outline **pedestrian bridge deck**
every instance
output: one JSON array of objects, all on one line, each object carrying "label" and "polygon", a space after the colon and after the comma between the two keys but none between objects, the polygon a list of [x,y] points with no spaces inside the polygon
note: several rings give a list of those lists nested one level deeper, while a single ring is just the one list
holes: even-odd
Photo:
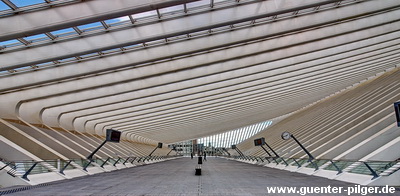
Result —
[{"label": "pedestrian bridge deck", "polygon": [[204,161],[202,165],[202,176],[195,176],[195,168],[197,165],[197,158],[191,159],[185,157],[159,163],[141,166],[104,173],[68,180],[56,182],[50,185],[31,189],[14,193],[9,195],[164,195],[211,195],[215,196],[224,195],[238,195],[242,196],[251,195],[274,195],[272,194],[267,194],[267,187],[301,187],[305,186],[324,187],[341,187],[354,186],[353,184],[297,173],[229,160],[223,158],[207,157],[207,161]]}]

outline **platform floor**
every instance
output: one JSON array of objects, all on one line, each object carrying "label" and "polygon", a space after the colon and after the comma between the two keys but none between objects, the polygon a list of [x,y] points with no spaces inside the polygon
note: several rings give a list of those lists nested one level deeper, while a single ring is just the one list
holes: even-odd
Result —
[{"label": "platform floor", "polygon": [[[164,196],[173,195],[194,195],[231,196],[235,195],[239,196],[256,195],[301,195],[299,194],[267,194],[267,187],[300,187],[304,186],[323,187],[343,187],[354,186],[353,184],[312,176],[254,165],[239,162],[220,158],[208,157],[202,166],[202,176],[195,176],[195,168],[197,164],[197,159],[181,158],[164,162],[136,167],[69,180],[60,181],[48,186],[38,187],[28,190],[18,192],[8,195],[147,195],[160,195]],[[348,195],[346,194],[321,194],[324,195]],[[320,194],[306,194],[309,195],[322,195]],[[398,193],[390,195],[398,195]]]}]

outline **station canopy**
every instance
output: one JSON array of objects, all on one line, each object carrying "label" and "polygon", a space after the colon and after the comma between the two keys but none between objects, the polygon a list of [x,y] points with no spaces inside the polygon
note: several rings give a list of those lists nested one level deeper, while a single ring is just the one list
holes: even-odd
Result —
[{"label": "station canopy", "polygon": [[150,144],[177,142],[216,134],[285,116],[333,95],[399,64],[400,30],[400,1],[396,0],[210,0],[203,1],[185,0],[87,0],[34,0],[30,1],[0,0],[0,118],[64,130],[103,135],[110,128],[121,131],[125,139]]}]

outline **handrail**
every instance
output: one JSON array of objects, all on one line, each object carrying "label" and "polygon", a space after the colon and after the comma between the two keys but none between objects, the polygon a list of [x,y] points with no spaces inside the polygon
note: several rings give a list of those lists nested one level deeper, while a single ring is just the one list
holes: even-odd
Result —
[{"label": "handrail", "polygon": [[[134,164],[135,160],[138,164],[142,158],[144,163],[148,157],[150,161],[151,160],[161,160],[170,158],[179,157],[179,155],[171,155],[167,156],[155,156],[147,157],[149,156],[129,157],[107,157],[107,159],[98,158],[96,159],[81,159],[59,160],[61,159],[53,160],[45,160],[41,161],[27,160],[23,160],[7,161],[0,159],[5,165],[0,168],[1,171],[7,167],[11,168],[6,172],[10,175],[14,177],[19,176],[23,179],[29,181],[28,176],[29,175],[42,173],[53,172],[57,170],[60,174],[65,175],[64,171],[71,169],[82,169],[83,171],[88,172],[88,167],[99,167],[104,168],[105,164],[108,164],[114,167],[117,167],[117,164],[121,164],[125,165],[128,161],[132,164]],[[76,165],[82,166],[80,168]]]},{"label": "handrail", "polygon": [[[316,159],[310,160],[306,158],[286,157],[258,156],[231,156],[229,157],[238,160],[242,160],[254,162],[255,161],[259,164],[265,164],[264,159],[271,163],[270,159],[274,160],[277,165],[282,164],[286,166],[296,166],[299,168],[303,167],[310,168],[314,168],[315,171],[322,170],[330,170],[337,171],[337,175],[341,174],[344,172],[360,174],[367,175],[372,175],[373,177],[371,180],[375,179],[379,177],[381,173],[387,170],[393,166],[400,163],[400,160],[387,161],[377,160],[368,160],[364,161],[343,159],[342,160],[322,159]],[[394,170],[391,174],[399,170]]]}]

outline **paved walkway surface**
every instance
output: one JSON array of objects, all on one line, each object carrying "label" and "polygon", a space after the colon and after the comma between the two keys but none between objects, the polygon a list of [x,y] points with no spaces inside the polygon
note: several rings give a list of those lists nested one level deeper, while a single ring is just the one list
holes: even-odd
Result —
[{"label": "paved walkway surface", "polygon": [[[155,195],[167,196],[171,195],[190,196],[204,195],[217,196],[283,195],[302,195],[300,194],[268,194],[268,187],[301,187],[305,186],[320,187],[343,187],[354,186],[353,184],[312,176],[254,165],[228,160],[221,158],[208,157],[202,166],[202,176],[195,176],[195,168],[197,164],[197,159],[181,158],[169,161],[110,172],[98,174],[86,177],[61,181],[48,186],[40,187],[14,193],[8,195],[120,195],[157,196]],[[340,195],[342,194],[306,194],[309,195]],[[389,195],[400,195],[399,192]],[[344,192],[342,195],[348,195]]]}]

